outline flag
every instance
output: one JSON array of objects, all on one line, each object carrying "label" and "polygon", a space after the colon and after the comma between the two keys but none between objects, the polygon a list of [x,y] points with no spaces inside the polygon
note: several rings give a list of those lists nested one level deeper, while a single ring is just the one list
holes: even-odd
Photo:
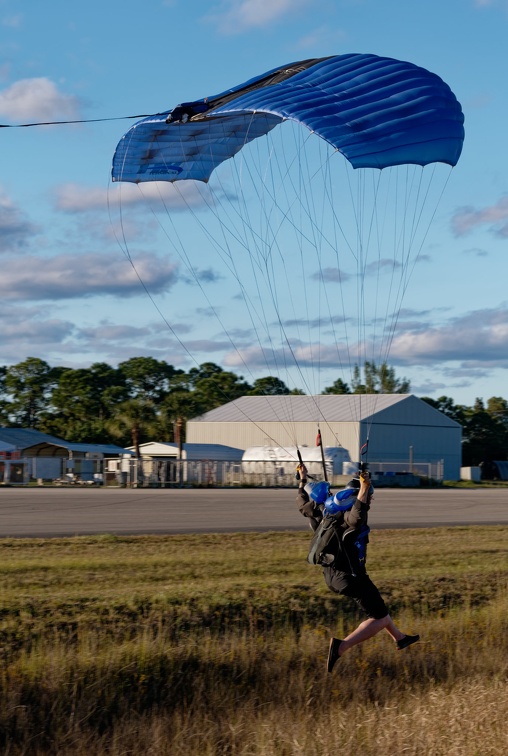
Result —
[{"label": "flag", "polygon": [[361,446],[360,451],[361,456],[362,456],[367,453],[368,449],[368,440]]},{"label": "flag", "polygon": [[322,442],[320,430],[318,430],[318,433],[316,439],[316,446],[321,446]]}]

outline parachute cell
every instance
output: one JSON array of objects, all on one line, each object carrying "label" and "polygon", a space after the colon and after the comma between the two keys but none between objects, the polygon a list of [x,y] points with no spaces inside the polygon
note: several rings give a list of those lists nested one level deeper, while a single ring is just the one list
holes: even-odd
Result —
[{"label": "parachute cell", "polygon": [[446,83],[437,75],[410,63],[368,54],[350,54],[297,62],[275,69],[219,95],[180,105],[172,110],[140,120],[126,133],[118,145],[114,156],[112,174],[113,181],[143,182],[148,181],[193,179],[206,182],[217,166],[240,151],[244,145],[265,134],[285,120],[297,121],[325,140],[344,155],[355,168],[381,168],[406,164],[425,165],[439,161],[454,166],[459,159],[464,138],[463,115],[460,104]]}]

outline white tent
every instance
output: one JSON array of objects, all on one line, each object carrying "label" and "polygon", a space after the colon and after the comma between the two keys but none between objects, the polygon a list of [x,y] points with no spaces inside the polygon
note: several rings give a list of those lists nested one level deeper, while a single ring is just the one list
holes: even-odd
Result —
[{"label": "white tent", "polygon": [[[310,475],[319,477],[323,476],[323,466],[321,450],[318,446],[310,447],[304,446],[299,449],[294,447],[254,446],[248,448],[244,453],[242,459],[242,472],[247,473],[264,473],[271,467],[280,475],[290,475],[294,474],[299,460],[298,451],[300,452],[303,461],[306,465]],[[351,463],[348,451],[342,447],[324,447],[323,452],[327,476],[330,480],[332,476],[353,474],[358,467]]]}]

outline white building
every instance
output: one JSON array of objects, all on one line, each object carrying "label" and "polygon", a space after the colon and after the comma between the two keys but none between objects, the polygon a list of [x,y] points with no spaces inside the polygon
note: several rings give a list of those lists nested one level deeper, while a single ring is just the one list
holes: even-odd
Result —
[{"label": "white building", "polygon": [[351,475],[356,471],[357,466],[351,463],[348,451],[341,447],[323,447],[323,455],[320,448],[316,446],[308,447],[304,445],[300,448],[292,447],[254,446],[247,448],[242,457],[242,472],[246,473],[261,474],[266,473],[267,469],[273,468],[278,474],[294,478],[295,468],[299,453],[311,476],[321,477],[323,473],[323,458],[328,479],[330,480],[336,476]]},{"label": "white building", "polygon": [[[125,460],[121,463],[110,463],[109,470],[117,470],[127,474],[126,483],[135,483],[139,485],[156,485],[165,486],[179,481],[202,485],[212,485],[221,484],[226,481],[233,466],[241,461],[244,450],[220,444],[183,443],[181,457],[176,443],[156,442],[140,443],[141,465],[138,467],[136,460]],[[132,452],[136,451],[134,447],[127,447]]]},{"label": "white building", "polygon": [[[302,447],[315,446],[318,427],[325,447],[342,447],[347,450],[352,461],[367,460],[371,469],[384,472],[416,472],[433,477],[455,480],[460,479],[462,430],[459,424],[413,395],[392,394],[388,395],[370,395],[268,396],[244,396],[187,422],[187,439],[189,443],[222,444],[244,449],[254,446]],[[362,456],[360,450],[368,443],[367,453]]]}]

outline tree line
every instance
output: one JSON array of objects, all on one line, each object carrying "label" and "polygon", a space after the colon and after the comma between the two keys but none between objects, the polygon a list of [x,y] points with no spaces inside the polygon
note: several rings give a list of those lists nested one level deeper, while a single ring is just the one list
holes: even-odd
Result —
[{"label": "tree line", "polygon": [[[250,384],[241,377],[211,362],[206,362],[186,372],[163,361],[150,357],[133,357],[114,367],[102,362],[83,368],[52,367],[42,359],[31,357],[15,365],[0,367],[0,426],[32,428],[77,443],[113,443],[138,447],[142,442],[155,438],[161,441],[178,443],[184,440],[185,421],[245,395],[277,395],[304,394],[302,390],[289,387],[276,376],[261,377]],[[421,398],[463,426],[463,464],[469,466],[492,460],[505,460],[508,455],[508,402],[501,397],[491,397],[486,404],[479,398],[472,407],[455,404],[451,398],[444,396],[436,400],[426,397]],[[355,366],[350,386],[340,378],[323,390],[322,394],[411,393],[410,381],[397,377],[394,368],[366,361],[362,368]]]}]

